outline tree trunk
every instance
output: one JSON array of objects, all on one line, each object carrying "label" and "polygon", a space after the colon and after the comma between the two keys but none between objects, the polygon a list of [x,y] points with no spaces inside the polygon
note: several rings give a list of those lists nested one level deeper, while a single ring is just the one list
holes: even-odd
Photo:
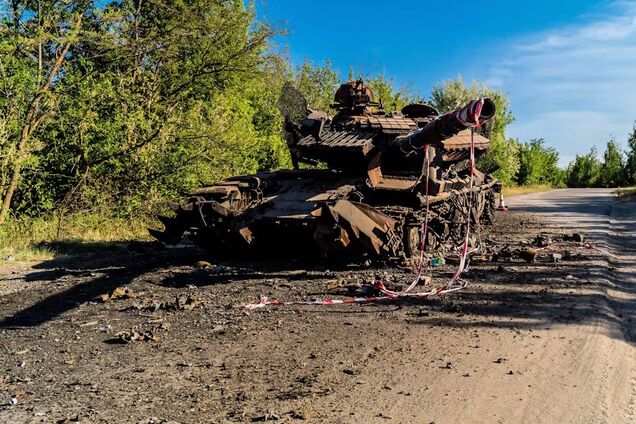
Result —
[{"label": "tree trunk", "polygon": [[28,125],[23,128],[18,145],[17,153],[15,162],[14,162],[9,183],[5,191],[0,210],[0,226],[4,223],[9,211],[13,195],[17,187],[20,175],[21,164],[26,148],[27,143],[30,133],[30,128]]}]

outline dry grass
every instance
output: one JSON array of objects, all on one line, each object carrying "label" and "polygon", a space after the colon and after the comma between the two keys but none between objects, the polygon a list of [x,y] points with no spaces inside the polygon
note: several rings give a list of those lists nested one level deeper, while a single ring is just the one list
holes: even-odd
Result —
[{"label": "dry grass", "polygon": [[506,187],[502,189],[504,196],[512,196],[528,194],[537,192],[541,192],[550,190],[554,188],[548,185],[532,185],[530,186]]},{"label": "dry grass", "polygon": [[31,262],[47,260],[59,254],[67,253],[61,246],[72,246],[76,249],[80,249],[102,245],[106,246],[115,242],[150,239],[146,229],[149,221],[142,219],[106,218],[96,215],[82,215],[78,216],[65,217],[61,222],[57,218],[48,220],[44,219],[38,219],[26,221],[8,221],[0,229],[0,268],[10,266],[16,262]]}]

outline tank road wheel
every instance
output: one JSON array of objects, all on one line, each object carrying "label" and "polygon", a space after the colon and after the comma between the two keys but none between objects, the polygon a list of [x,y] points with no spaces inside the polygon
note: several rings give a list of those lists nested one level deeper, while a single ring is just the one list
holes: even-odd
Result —
[{"label": "tank road wheel", "polygon": [[420,228],[419,226],[406,225],[404,233],[404,247],[405,253],[407,258],[417,256],[419,253],[421,245]]},{"label": "tank road wheel", "polygon": [[[407,258],[410,257],[417,257],[420,255],[421,247],[421,226],[405,226],[404,237],[404,250]],[[437,249],[438,245],[438,236],[430,222],[425,243],[426,251],[431,251]]]}]

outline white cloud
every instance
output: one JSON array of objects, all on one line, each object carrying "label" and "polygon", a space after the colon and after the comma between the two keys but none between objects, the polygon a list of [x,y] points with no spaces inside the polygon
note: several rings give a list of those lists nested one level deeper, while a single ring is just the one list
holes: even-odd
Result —
[{"label": "white cloud", "polygon": [[541,137],[560,151],[562,165],[577,153],[586,153],[594,144],[602,151],[609,136],[614,136],[623,143],[636,117],[636,2],[616,2],[611,5],[607,15],[589,19],[587,23],[539,34],[514,44],[504,58],[493,66],[487,80],[509,93],[517,121],[511,126],[509,135],[524,140]]}]

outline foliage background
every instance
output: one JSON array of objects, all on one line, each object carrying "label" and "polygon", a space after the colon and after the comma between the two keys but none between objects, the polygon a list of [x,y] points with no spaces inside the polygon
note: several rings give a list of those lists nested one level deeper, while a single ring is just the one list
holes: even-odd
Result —
[{"label": "foliage background", "polygon": [[311,108],[329,110],[335,90],[343,80],[362,77],[388,110],[398,110],[408,102],[426,100],[443,113],[463,105],[471,98],[489,96],[498,106],[492,129],[491,150],[478,166],[507,185],[612,186],[636,183],[636,125],[626,153],[611,139],[601,161],[595,151],[579,156],[564,170],[558,169],[558,153],[541,139],[524,142],[506,137],[506,127],[515,120],[506,94],[476,82],[466,83],[459,77],[439,83],[426,97],[406,87],[397,87],[391,76],[362,74],[351,68],[345,79],[327,62],[320,64],[306,62],[295,68],[275,42],[286,31],[258,19],[252,5],[239,0],[128,0],[105,2],[60,0],[20,2],[0,1],[0,217],[0,233],[12,234],[16,222],[22,229],[37,221],[55,222],[57,237],[64,229],[63,222],[86,222],[89,215],[99,216],[102,221],[143,219],[154,214],[165,199],[175,199],[191,189],[233,175],[288,168],[291,164],[282,130],[283,119],[277,104],[283,85],[289,81],[306,97]]}]

